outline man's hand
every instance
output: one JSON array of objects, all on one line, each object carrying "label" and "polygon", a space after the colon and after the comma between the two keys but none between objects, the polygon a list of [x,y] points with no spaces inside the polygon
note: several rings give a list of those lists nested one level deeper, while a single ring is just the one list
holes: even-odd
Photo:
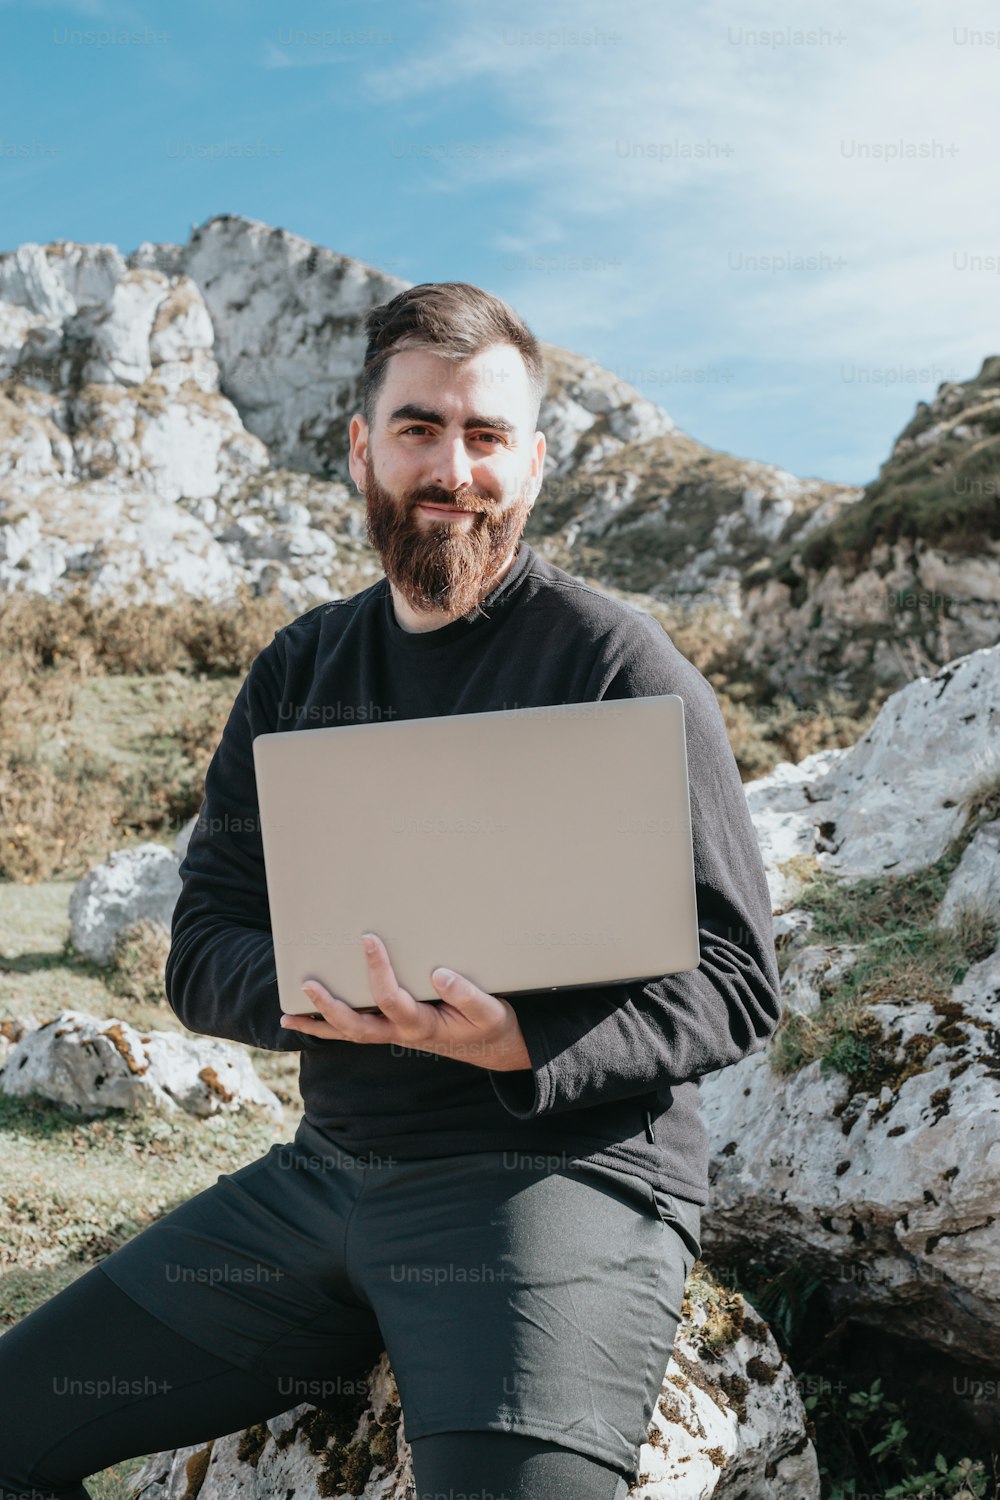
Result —
[{"label": "man's hand", "polygon": [[531,1061],[514,1008],[504,999],[488,994],[458,973],[447,979],[447,971],[435,968],[430,979],[443,997],[441,1003],[417,1001],[397,983],[386,949],[377,935],[365,935],[371,995],[381,1015],[365,1014],[331,995],[318,981],[308,980],[301,988],[326,1019],[284,1014],[281,1025],[322,1038],[365,1043],[391,1044],[446,1056],[494,1071],[530,1069]]}]

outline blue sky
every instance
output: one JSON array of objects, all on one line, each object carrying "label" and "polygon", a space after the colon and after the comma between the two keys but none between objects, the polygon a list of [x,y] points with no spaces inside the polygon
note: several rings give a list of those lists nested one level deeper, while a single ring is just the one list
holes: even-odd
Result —
[{"label": "blue sky", "polygon": [[799,474],[861,484],[873,479],[918,400],[931,398],[942,379],[967,380],[1000,345],[1000,203],[995,156],[1000,110],[1000,13],[984,2],[918,6],[911,0],[749,3],[683,0],[550,0],[542,13],[525,0],[301,0],[282,6],[246,0],[122,0],[0,0],[0,249],[59,239],[113,243],[127,252],[145,240],[186,241],[192,227],[223,211],[258,218],[413,281],[467,279],[508,299],[540,337],[592,357],[666,408],[685,432],[724,451],[778,464]]}]

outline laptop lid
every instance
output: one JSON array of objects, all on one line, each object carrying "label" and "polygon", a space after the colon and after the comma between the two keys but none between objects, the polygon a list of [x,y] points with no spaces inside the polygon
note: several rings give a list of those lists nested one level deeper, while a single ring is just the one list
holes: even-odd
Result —
[{"label": "laptop lid", "polygon": [[370,929],[384,941],[398,981],[418,1000],[439,1000],[429,974],[440,963],[467,977],[488,993],[503,995],[644,980],[698,967],[700,959],[682,698],[671,694],[274,732],[255,737],[253,750],[280,1006],[285,1012],[316,1013],[300,985],[310,977],[355,1008],[373,1008],[361,933]]}]

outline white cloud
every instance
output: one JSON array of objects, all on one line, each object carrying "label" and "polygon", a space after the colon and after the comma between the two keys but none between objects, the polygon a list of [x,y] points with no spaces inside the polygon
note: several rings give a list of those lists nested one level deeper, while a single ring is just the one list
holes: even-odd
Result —
[{"label": "white cloud", "polygon": [[[996,32],[1000,24],[992,7],[974,0],[957,13],[888,0],[872,11],[860,0],[845,0],[834,9],[813,0],[780,0],[775,4],[708,0],[684,9],[641,0],[613,13],[602,0],[553,0],[541,26],[527,4],[508,5],[502,21],[475,0],[440,6],[426,46],[408,46],[405,60],[364,72],[361,91],[377,104],[439,100],[472,84],[512,122],[507,156],[443,157],[434,167],[442,188],[516,184],[524,220],[498,222],[493,243],[526,263],[510,269],[509,300],[545,306],[547,325],[584,331],[596,327],[669,328],[695,308],[700,341],[708,353],[765,350],[769,360],[822,358],[884,364],[905,360],[952,362],[971,375],[997,341],[999,279],[955,268],[962,250],[1000,254],[1000,198],[994,190],[996,141],[1000,117],[1000,48],[971,43],[966,27]],[[559,251],[622,256],[626,270],[609,280],[532,274],[530,256]],[[820,272],[746,270],[745,257],[783,254],[823,257]],[[929,151],[927,159],[870,159],[873,150]],[[677,147],[731,153],[678,160]],[[814,44],[795,45],[790,31],[819,32]],[[587,29],[604,37],[587,45],[566,36]],[[456,109],[446,123],[451,136],[465,113]],[[520,29],[540,38],[511,42]],[[662,161],[638,148],[660,147]]]},{"label": "white cloud", "polygon": [[261,65],[266,68],[287,68],[291,66],[291,60],[286,52],[270,41],[266,41],[263,47],[261,57]]},{"label": "white cloud", "polygon": [[325,44],[323,42],[292,44],[295,50],[290,51],[268,39],[263,46],[260,58],[260,65],[267,69],[303,68],[346,65],[352,60],[347,53],[337,50],[333,43]]}]

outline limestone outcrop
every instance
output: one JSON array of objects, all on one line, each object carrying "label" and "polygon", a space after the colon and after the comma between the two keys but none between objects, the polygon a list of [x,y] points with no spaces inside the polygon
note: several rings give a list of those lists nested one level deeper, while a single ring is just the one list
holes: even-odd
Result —
[{"label": "limestone outcrop", "polygon": [[0,1076],[0,1091],[10,1097],[42,1097],[59,1105],[69,1114],[86,1118],[101,1116],[111,1109],[172,1115],[184,1113],[203,1118],[245,1112],[283,1125],[285,1116],[279,1098],[258,1078],[246,1049],[217,1038],[184,1035],[171,1031],[143,1031],[118,1018],[101,1018],[73,1009],[63,1009],[37,1027],[25,1030],[7,1052]]}]

